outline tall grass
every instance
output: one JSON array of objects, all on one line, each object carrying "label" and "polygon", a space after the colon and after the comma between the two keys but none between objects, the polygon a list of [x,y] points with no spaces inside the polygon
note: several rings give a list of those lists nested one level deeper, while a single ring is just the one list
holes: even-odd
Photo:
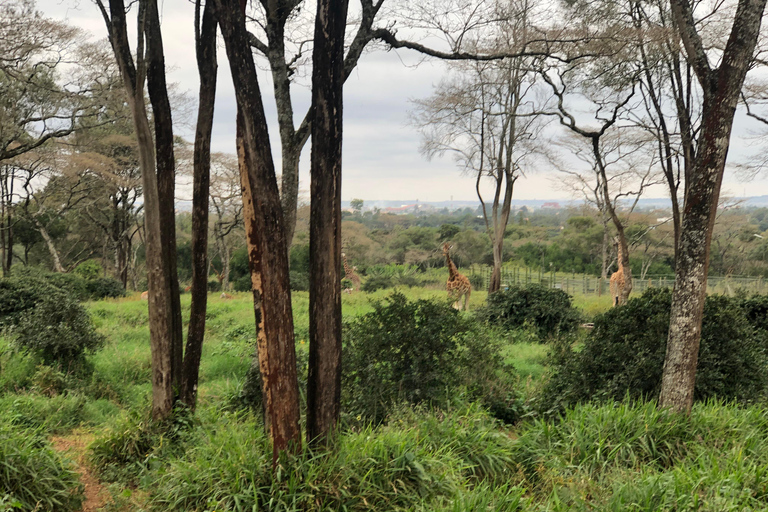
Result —
[{"label": "tall grass", "polygon": [[16,427],[0,420],[0,505],[26,511],[39,510],[60,511],[64,512],[80,510],[83,499],[83,490],[78,474],[74,471],[70,462],[63,461],[38,431]]}]

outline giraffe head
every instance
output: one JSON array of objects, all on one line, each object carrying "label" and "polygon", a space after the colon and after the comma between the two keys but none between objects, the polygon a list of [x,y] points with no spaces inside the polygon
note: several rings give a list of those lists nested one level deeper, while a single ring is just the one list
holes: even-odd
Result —
[{"label": "giraffe head", "polygon": [[445,242],[443,245],[443,254],[445,255],[449,255],[450,250],[452,247],[452,246],[449,242]]}]

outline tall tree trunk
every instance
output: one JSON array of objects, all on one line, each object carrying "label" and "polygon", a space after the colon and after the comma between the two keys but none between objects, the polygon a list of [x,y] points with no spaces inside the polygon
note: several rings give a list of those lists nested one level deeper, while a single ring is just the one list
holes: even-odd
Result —
[{"label": "tall tree trunk", "polygon": [[200,0],[196,1],[195,12],[196,54],[200,78],[199,105],[193,160],[194,170],[193,189],[192,236],[192,278],[190,316],[186,348],[184,355],[182,381],[180,400],[193,410],[196,406],[198,376],[205,329],[205,320],[207,307],[208,233],[211,140],[212,133],[217,71],[216,39],[217,27],[213,3],[207,1],[202,14],[202,26],[200,18]]},{"label": "tall tree trunk", "polygon": [[733,26],[718,69],[710,68],[706,52],[697,30],[691,5],[685,0],[671,0],[672,12],[686,50],[687,58],[696,73],[703,92],[702,126],[690,180],[686,180],[686,195],[670,320],[670,327],[659,402],[661,407],[668,407],[678,412],[689,414],[692,408],[703,312],[706,290],[710,248],[717,207],[737,101],[756,46],[766,0],[740,0],[735,13]]},{"label": "tall tree trunk", "polygon": [[344,32],[346,24],[348,0],[319,0],[315,26],[312,86],[312,107],[315,115],[312,125],[311,176],[310,258],[310,338],[307,401],[307,441],[313,444],[323,444],[329,441],[339,420],[341,388],[341,198],[344,61]]},{"label": "tall tree trunk", "polygon": [[[148,44],[153,73],[164,72],[162,62],[158,62],[157,52],[163,53],[159,42],[159,18],[154,0],[140,0],[139,5],[139,37],[137,55],[138,65],[134,65],[127,29],[125,5],[122,0],[109,0],[109,14],[100,0],[96,0],[109,31],[109,37],[123,80],[136,132],[144,198],[144,222],[149,302],[149,320],[152,367],[152,415],[154,419],[165,419],[171,414],[175,399],[173,365],[174,343],[179,337],[175,331],[173,306],[169,282],[167,262],[163,255],[163,246],[172,243],[164,239],[165,232],[162,227],[158,178],[156,174],[155,144],[146,109],[144,94],[144,42]],[[154,85],[156,101],[160,87],[155,80]],[[172,191],[169,199],[163,195],[163,201],[173,203]],[[166,166],[167,148],[163,148],[163,161]],[[159,133],[157,143],[165,139],[165,135]],[[155,111],[156,118],[162,115],[160,111]]]},{"label": "tall tree trunk", "polygon": [[253,213],[245,220],[254,293],[254,302],[260,302],[265,347],[259,346],[260,366],[267,390],[266,410],[270,418],[273,455],[275,462],[280,451],[301,449],[299,399],[287,251],[280,198],[271,152],[267,127],[256,71],[245,28],[244,3],[238,5],[237,0],[217,0],[217,11],[231,70],[238,106],[247,175],[244,184],[243,204],[252,204]]},{"label": "tall tree trunk", "polygon": [[165,292],[168,296],[171,331],[171,358],[174,392],[177,396],[181,389],[181,382],[183,355],[183,328],[181,314],[177,265],[175,217],[175,172],[174,141],[172,125],[172,113],[168,97],[165,73],[164,54],[157,0],[145,0],[147,4],[147,14],[146,33],[148,64],[147,75],[147,88],[152,108],[155,132],[155,139],[159,208],[163,242],[161,247],[165,278]]}]

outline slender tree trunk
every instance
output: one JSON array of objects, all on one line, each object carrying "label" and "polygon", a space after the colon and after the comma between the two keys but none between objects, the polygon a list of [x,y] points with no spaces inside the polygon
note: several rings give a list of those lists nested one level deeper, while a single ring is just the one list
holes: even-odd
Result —
[{"label": "slender tree trunk", "polygon": [[204,338],[207,304],[208,234],[211,137],[212,133],[217,71],[216,39],[217,25],[214,14],[214,5],[207,1],[202,16],[202,26],[200,22],[200,0],[196,2],[195,18],[196,48],[198,69],[200,77],[199,106],[193,159],[194,163],[192,229],[192,278],[190,315],[186,348],[184,355],[181,393],[180,400],[193,410],[196,406],[198,376]]},{"label": "slender tree trunk", "polygon": [[[171,414],[175,399],[174,385],[173,344],[176,339],[172,301],[169,286],[168,269],[162,248],[166,243],[161,223],[160,199],[155,164],[155,142],[146,110],[144,94],[144,39],[150,47],[153,73],[164,72],[157,58],[159,31],[159,22],[157,10],[154,0],[143,0],[139,2],[139,43],[137,53],[138,65],[134,65],[127,29],[125,5],[122,0],[110,0],[108,14],[101,1],[97,0],[109,32],[109,37],[123,80],[136,132],[144,198],[144,223],[148,288],[150,341],[152,365],[152,415],[154,419],[165,419]],[[164,139],[164,135],[158,134],[158,143]],[[152,25],[145,34],[146,24]],[[162,115],[160,111],[155,111],[156,116]],[[159,91],[155,90],[156,99]],[[174,202],[171,194],[170,203]],[[169,200],[163,196],[164,202]]]},{"label": "slender tree trunk", "polygon": [[171,331],[171,351],[172,377],[175,395],[181,392],[181,382],[183,355],[183,328],[181,314],[177,265],[175,217],[175,161],[173,143],[172,114],[168,97],[165,73],[164,54],[157,0],[145,0],[147,4],[147,16],[146,33],[148,64],[147,77],[147,89],[152,106],[155,134],[156,155],[159,209],[163,243],[161,247],[165,278],[165,292],[168,296]]},{"label": "slender tree trunk", "polygon": [[58,273],[65,273],[66,271],[61,262],[59,254],[52,239],[44,225],[35,217],[34,222],[38,231],[45,242],[52,260],[53,270]]},{"label": "slender tree trunk", "polygon": [[301,446],[301,434],[299,426],[299,400],[287,251],[280,196],[274,169],[268,133],[256,71],[245,27],[244,2],[239,6],[237,0],[217,0],[217,11],[230,65],[238,106],[247,175],[245,181],[243,202],[252,204],[253,213],[245,220],[254,293],[254,302],[260,302],[265,346],[259,345],[260,366],[267,390],[266,409],[270,418],[274,461],[282,450],[297,451]]},{"label": "slender tree trunk", "polygon": [[310,344],[307,400],[307,441],[313,444],[324,444],[329,441],[339,420],[341,387],[341,211],[342,145],[344,62],[344,32],[346,24],[348,0],[318,0],[315,28],[312,83],[314,118],[312,125],[311,179],[310,254]]},{"label": "slender tree trunk", "polygon": [[720,69],[711,69],[694,21],[692,8],[686,0],[671,0],[672,12],[686,49],[688,61],[695,70],[703,91],[702,126],[690,179],[686,183],[686,197],[670,319],[670,327],[659,402],[661,407],[668,407],[678,412],[689,414],[692,408],[704,305],[712,234],[737,101],[756,46],[766,0],[740,0],[735,13],[733,28],[723,53]]}]

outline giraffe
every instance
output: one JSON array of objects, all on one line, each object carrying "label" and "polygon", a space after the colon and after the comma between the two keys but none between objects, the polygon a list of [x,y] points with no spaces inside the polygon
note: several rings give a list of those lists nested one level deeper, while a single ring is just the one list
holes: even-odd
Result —
[{"label": "giraffe", "polygon": [[346,276],[345,277],[352,282],[353,286],[350,292],[359,290],[361,282],[360,278],[355,272],[358,267],[349,267],[345,253],[342,253],[343,265]]},{"label": "giraffe", "polygon": [[[471,291],[471,285],[467,277],[458,272],[457,268],[451,259],[449,252],[451,248],[450,244],[446,242],[443,246],[443,252],[446,258],[446,262],[449,270],[449,277],[447,283],[447,290],[450,298],[455,299],[454,308],[461,310],[467,310]],[[463,308],[460,303],[462,296],[464,297]]]},{"label": "giraffe", "polygon": [[625,301],[624,296],[624,292],[626,285],[625,272],[625,268],[623,264],[623,252],[621,243],[617,240],[617,253],[618,251],[617,259],[618,269],[611,275],[609,288],[613,302],[613,306],[623,305]]}]

